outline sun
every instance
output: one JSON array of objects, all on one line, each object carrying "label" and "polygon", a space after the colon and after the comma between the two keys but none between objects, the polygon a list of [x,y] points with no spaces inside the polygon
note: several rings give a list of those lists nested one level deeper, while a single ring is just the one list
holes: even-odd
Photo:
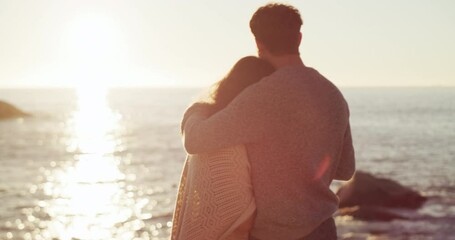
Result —
[{"label": "sun", "polygon": [[66,46],[73,70],[70,77],[73,86],[78,89],[83,88],[95,88],[100,89],[108,87],[117,75],[114,73],[123,58],[121,48],[121,34],[114,21],[110,18],[103,15],[87,14],[79,16],[71,21],[67,26],[66,42]]}]

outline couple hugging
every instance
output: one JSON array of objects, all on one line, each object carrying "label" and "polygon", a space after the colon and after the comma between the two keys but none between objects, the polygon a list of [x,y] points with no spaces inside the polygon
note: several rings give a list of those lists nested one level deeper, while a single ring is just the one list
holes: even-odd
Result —
[{"label": "couple hugging", "polygon": [[337,238],[336,227],[332,215],[338,208],[338,198],[329,188],[333,180],[349,180],[354,173],[355,161],[350,129],[348,105],[339,89],[317,71],[304,65],[299,54],[302,20],[297,9],[291,6],[282,4],[267,4],[256,11],[250,21],[250,28],[256,40],[259,57],[246,57],[239,60],[224,79],[215,84],[209,102],[196,102],[185,112],[181,126],[185,150],[189,153],[182,173],[173,220],[171,239],[180,240],[216,240],[221,239],[244,240],[281,240],[314,239],[329,240]]}]

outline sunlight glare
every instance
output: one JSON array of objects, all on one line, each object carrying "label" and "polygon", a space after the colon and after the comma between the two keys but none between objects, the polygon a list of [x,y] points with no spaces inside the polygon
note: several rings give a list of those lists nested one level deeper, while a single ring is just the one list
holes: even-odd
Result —
[{"label": "sunlight glare", "polygon": [[90,14],[80,16],[68,24],[67,29],[67,50],[69,54],[74,72],[69,77],[73,83],[73,86],[77,88],[86,88],[93,87],[100,88],[108,86],[110,82],[114,82],[118,80],[119,76],[123,74],[121,69],[126,65],[124,62],[126,58],[126,48],[124,43],[123,45],[122,35],[114,21],[106,16]]},{"label": "sunlight glare", "polygon": [[59,216],[58,221],[54,221],[49,227],[51,231],[62,239],[113,239],[115,234],[112,230],[114,225],[125,220],[132,214],[130,210],[124,206],[124,200],[128,198],[122,188],[121,182],[126,178],[119,168],[120,161],[114,156],[117,146],[122,143],[115,140],[118,127],[119,116],[111,111],[107,103],[107,89],[97,88],[79,88],[78,93],[79,109],[75,112],[69,125],[72,126],[72,139],[68,144],[67,151],[74,153],[74,164],[56,177],[61,185],[54,186],[52,193],[57,199],[49,208],[50,215]]},{"label": "sunlight glare", "polygon": [[[69,46],[76,55],[82,58],[78,60],[88,60],[95,61],[109,57],[117,44],[118,34],[114,26],[115,26],[111,20],[105,17],[98,15],[89,15],[87,16],[83,16],[71,23],[68,28],[69,34],[68,38]],[[87,59],[88,55],[92,58]]]},{"label": "sunlight glare", "polygon": [[112,136],[112,132],[117,126],[120,116],[111,112],[106,103],[107,93],[107,89],[94,87],[92,88],[78,88],[79,102],[79,111],[74,116],[74,131],[77,137],[75,138],[71,147],[76,148],[83,153],[110,153],[114,151],[116,144],[115,140]]}]

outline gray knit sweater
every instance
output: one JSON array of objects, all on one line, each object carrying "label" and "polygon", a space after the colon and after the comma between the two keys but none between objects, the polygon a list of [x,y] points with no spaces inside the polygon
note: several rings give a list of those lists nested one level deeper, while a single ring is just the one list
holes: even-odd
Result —
[{"label": "gray knit sweater", "polygon": [[208,118],[204,107],[196,104],[188,109],[182,122],[184,145],[189,154],[208,152],[240,144],[246,145],[251,168],[252,180],[257,208],[257,213],[251,235],[260,240],[298,239],[307,235],[338,209],[338,197],[328,188],[333,179],[346,180],[351,178],[355,169],[355,159],[350,130],[348,105],[338,88],[315,70],[304,66],[290,66],[279,69],[274,73],[246,89],[225,108]]}]

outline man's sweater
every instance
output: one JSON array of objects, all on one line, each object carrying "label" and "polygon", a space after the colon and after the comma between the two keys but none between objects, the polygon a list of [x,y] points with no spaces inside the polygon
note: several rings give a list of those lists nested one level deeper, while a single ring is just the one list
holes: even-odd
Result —
[{"label": "man's sweater", "polygon": [[298,239],[307,235],[325,220],[331,217],[338,207],[338,197],[328,188],[333,179],[347,180],[352,177],[355,167],[355,160],[350,130],[348,105],[338,88],[315,70],[304,66],[288,66],[277,70],[276,72],[244,90],[226,108],[207,118],[202,107],[193,107],[188,110],[182,123],[184,144],[187,152],[191,154],[208,152],[240,144],[246,145],[251,167],[251,174],[257,209],[257,213],[251,235],[260,240]]}]

